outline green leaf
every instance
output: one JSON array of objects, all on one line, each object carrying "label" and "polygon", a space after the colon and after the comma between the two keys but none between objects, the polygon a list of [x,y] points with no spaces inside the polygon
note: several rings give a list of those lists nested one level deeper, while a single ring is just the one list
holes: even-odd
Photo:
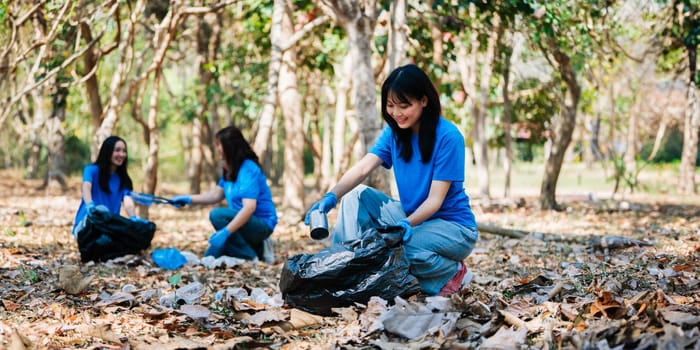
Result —
[{"label": "green leaf", "polygon": [[168,282],[173,286],[177,286],[180,283],[182,276],[181,274],[176,274],[174,275],[173,275],[168,278]]}]

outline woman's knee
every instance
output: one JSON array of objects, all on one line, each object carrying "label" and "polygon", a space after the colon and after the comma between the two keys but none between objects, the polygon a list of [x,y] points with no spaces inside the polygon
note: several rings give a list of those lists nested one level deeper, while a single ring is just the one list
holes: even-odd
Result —
[{"label": "woman's knee", "polygon": [[227,224],[235,215],[235,211],[229,208],[219,207],[220,208],[215,208],[210,211],[209,216],[209,220],[212,224],[217,230]]}]

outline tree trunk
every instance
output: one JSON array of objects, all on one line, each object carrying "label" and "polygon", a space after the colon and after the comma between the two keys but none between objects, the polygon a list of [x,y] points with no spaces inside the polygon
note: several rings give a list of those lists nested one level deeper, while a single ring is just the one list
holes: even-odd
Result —
[{"label": "tree trunk", "polygon": [[626,142],[627,146],[624,154],[623,159],[625,166],[626,172],[634,172],[636,168],[636,161],[638,153],[637,145],[638,143],[638,121],[639,115],[638,111],[634,110],[629,115],[628,126],[626,138]]},{"label": "tree trunk", "polygon": [[[220,35],[219,14],[213,14],[209,16],[196,16],[193,20],[197,35],[195,63],[199,77],[199,90],[197,94],[198,106],[192,124],[192,138],[189,161],[187,165],[187,171],[190,193],[200,193],[203,174],[205,167],[207,149],[212,147],[207,138],[207,112],[211,111],[208,91],[213,79],[213,75],[208,67],[211,62],[215,62],[220,42]],[[203,2],[199,1],[196,5],[201,6]]]},{"label": "tree trunk", "polygon": [[123,94],[122,89],[124,87],[128,72],[131,68],[131,61],[133,58],[133,50],[132,43],[134,39],[137,15],[141,15],[145,6],[145,0],[138,0],[134,6],[130,16],[129,24],[124,32],[127,36],[120,40],[118,50],[120,57],[111,79],[109,98],[106,108],[102,113],[103,117],[100,125],[95,131],[94,141],[90,150],[95,158],[100,146],[105,139],[111,135],[117,123],[121,109],[126,98],[131,97]]},{"label": "tree trunk", "polygon": [[576,122],[576,111],[580,96],[580,88],[569,57],[557,48],[554,48],[552,53],[557,64],[557,68],[567,87],[566,95],[562,112],[558,118],[554,121],[554,132],[550,154],[545,163],[545,169],[540,192],[540,205],[541,209],[550,210],[557,210],[559,209],[555,196],[557,183],[566,150],[571,140]]},{"label": "tree trunk", "polygon": [[28,158],[27,171],[25,175],[27,179],[35,179],[39,177],[39,169],[41,161],[41,151],[42,147],[41,136],[41,132],[46,122],[46,112],[44,109],[43,100],[40,91],[36,89],[29,94],[34,101],[32,111],[32,121],[28,127],[28,137],[31,144],[30,153]]},{"label": "tree trunk", "polygon": [[[92,130],[96,130],[100,127],[103,107],[99,91],[99,84],[96,73],[91,75],[85,82],[85,85],[91,118]],[[83,57],[84,69],[85,72],[90,72],[96,69],[98,64],[98,58],[94,49],[89,49]],[[80,28],[81,34],[87,42],[91,41],[93,39],[89,24],[85,22],[80,22]]]},{"label": "tree trunk", "polygon": [[[381,128],[381,124],[376,105],[376,98],[377,90],[374,78],[374,71],[372,67],[372,48],[374,28],[376,23],[378,8],[376,0],[322,0],[331,12],[331,17],[335,18],[340,26],[344,28],[348,36],[349,54],[353,73],[353,81],[351,93],[355,111],[361,125],[359,146],[364,154],[374,143]],[[374,187],[383,192],[387,193],[391,192],[388,172],[376,169],[366,181],[368,185]]]},{"label": "tree trunk", "polygon": [[188,163],[186,163],[187,171],[187,176],[189,183],[189,193],[201,193],[201,180],[202,174],[203,154],[202,149],[203,145],[202,138],[202,125],[203,123],[200,117],[196,116],[191,123],[191,133],[190,154],[188,158]]},{"label": "tree trunk", "polygon": [[691,80],[688,85],[688,107],[685,113],[684,124],[684,131],[683,146],[679,171],[679,193],[684,194],[693,194],[697,193],[696,187],[695,176],[697,158],[698,142],[698,132],[700,132],[700,108],[698,98],[698,89],[694,81],[695,80]]},{"label": "tree trunk", "polygon": [[[144,170],[144,175],[142,188],[142,192],[151,194],[155,193],[156,185],[157,187],[158,169],[159,136],[157,115],[158,113],[158,101],[160,90],[161,69],[157,69],[154,73],[153,85],[150,98],[148,117],[148,129],[147,134],[149,135],[148,152]],[[142,207],[141,216],[147,218],[147,207]]]},{"label": "tree trunk", "polygon": [[389,36],[388,51],[389,57],[388,64],[385,68],[385,76],[396,68],[404,64],[406,58],[406,54],[408,46],[408,29],[406,21],[407,4],[407,0],[396,0],[391,2],[390,9],[391,16]]},{"label": "tree trunk", "polygon": [[48,167],[46,176],[43,185],[48,189],[53,179],[60,185],[61,191],[65,192],[68,188],[65,178],[65,131],[62,126],[65,121],[66,98],[69,92],[65,87],[56,86],[55,91],[52,97],[52,114],[47,122],[47,132]]},{"label": "tree trunk", "polygon": [[[335,110],[335,114],[333,130],[334,135],[333,142],[333,178],[341,171],[342,158],[345,151],[347,110],[347,98],[352,84],[351,75],[352,70],[351,61],[349,56],[345,56],[341,66],[336,65],[336,75],[338,79],[336,87]],[[333,183],[328,183],[328,188],[332,187]]]},{"label": "tree trunk", "polygon": [[[298,214],[302,214],[305,208],[303,199],[304,189],[304,163],[303,159],[304,143],[303,128],[299,127],[303,122],[301,97],[298,91],[296,54],[294,50],[286,50],[283,54],[279,77],[279,84],[278,88],[280,105],[284,122],[284,169],[282,178],[284,191],[282,206]],[[292,9],[285,6],[281,34],[284,41],[288,41],[294,30],[291,16]]]},{"label": "tree trunk", "polygon": [[253,147],[255,152],[261,161],[265,158],[275,117],[275,108],[278,98],[278,83],[282,58],[282,25],[285,6],[285,0],[274,0],[270,35],[271,43],[271,49],[269,61],[267,87],[262,111],[259,120],[258,128]]},{"label": "tree trunk", "polygon": [[[486,130],[486,126],[488,118],[488,99],[490,91],[490,85],[497,48],[501,38],[502,29],[499,16],[495,15],[492,19],[490,34],[487,45],[486,51],[480,61],[481,65],[481,75],[479,79],[479,87],[478,112],[475,116],[474,127],[474,145],[477,167],[477,175],[479,179],[479,192],[483,200],[488,203],[490,196],[490,178],[488,148],[488,136]],[[472,45],[480,46],[478,42],[472,42]]]},{"label": "tree trunk", "polygon": [[503,164],[505,176],[504,187],[504,198],[509,198],[511,195],[511,172],[513,160],[513,147],[511,131],[512,121],[512,115],[510,99],[510,78],[511,56],[512,52],[510,49],[506,49],[503,53],[503,83],[502,87],[503,101],[503,130],[505,137],[504,144],[505,152],[505,156],[503,160]]}]

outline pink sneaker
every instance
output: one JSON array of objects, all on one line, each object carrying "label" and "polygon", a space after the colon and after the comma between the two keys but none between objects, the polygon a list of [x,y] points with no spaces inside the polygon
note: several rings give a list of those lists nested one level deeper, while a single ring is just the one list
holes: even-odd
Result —
[{"label": "pink sneaker", "polygon": [[472,272],[466,266],[462,260],[459,267],[457,272],[442,288],[439,293],[440,296],[447,296],[454,293],[459,291],[464,288],[470,283],[473,278]]}]

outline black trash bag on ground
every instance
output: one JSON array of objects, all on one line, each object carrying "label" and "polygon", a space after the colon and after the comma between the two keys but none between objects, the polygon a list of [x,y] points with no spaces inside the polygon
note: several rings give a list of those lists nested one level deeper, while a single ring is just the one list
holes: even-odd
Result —
[{"label": "black trash bag on ground", "polygon": [[366,304],[373,295],[391,301],[397,296],[409,296],[420,292],[420,286],[416,278],[409,273],[409,267],[401,242],[403,227],[387,227],[385,228],[371,229],[363,232],[360,239],[329,246],[314,254],[298,254],[288,259],[283,267],[279,285],[285,301],[289,306],[320,315],[330,315],[331,308],[348,306],[358,303]]},{"label": "black trash bag on ground", "polygon": [[96,212],[85,217],[85,226],[77,233],[77,240],[82,262],[93,261],[104,261],[130,254],[138,254],[143,250],[149,248],[155,232],[156,226],[154,222],[136,222],[122,216],[110,213]]}]

